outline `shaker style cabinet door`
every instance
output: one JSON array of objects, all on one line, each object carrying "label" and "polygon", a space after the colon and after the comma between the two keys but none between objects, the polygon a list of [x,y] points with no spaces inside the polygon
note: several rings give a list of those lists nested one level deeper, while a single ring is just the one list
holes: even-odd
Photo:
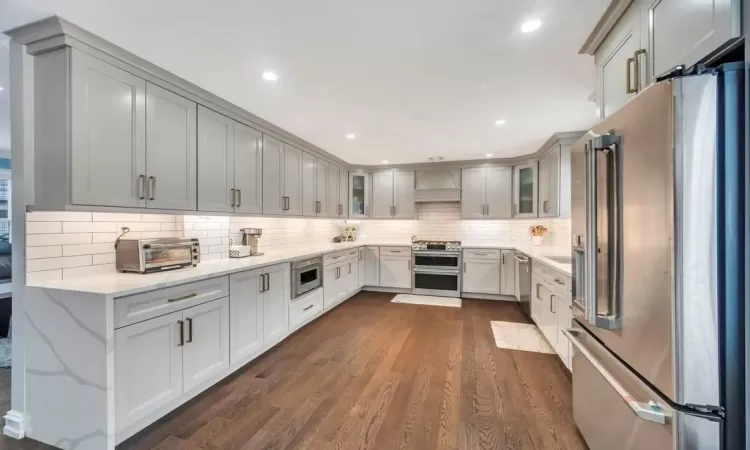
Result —
[{"label": "shaker style cabinet door", "polygon": [[283,170],[284,144],[280,141],[264,134],[263,141],[263,214],[270,215],[280,215],[285,212],[284,187],[284,174]]},{"label": "shaker style cabinet door", "polygon": [[485,168],[472,168],[468,169],[463,169],[461,173],[461,212],[462,218],[473,219],[484,218],[486,209],[485,182]]},{"label": "shaker style cabinet door", "polygon": [[145,80],[76,50],[71,50],[71,65],[70,70],[71,84],[70,99],[71,121],[71,159],[70,163],[71,203],[81,205],[128,207],[146,207],[145,187],[146,167],[146,110],[145,106],[146,86]]},{"label": "shaker style cabinet door", "polygon": [[198,110],[198,210],[202,211],[225,212],[234,212],[234,120],[199,105]]},{"label": "shaker style cabinet door", "polygon": [[415,173],[412,171],[399,171],[394,173],[394,218],[411,219],[415,218]]},{"label": "shaker style cabinet door", "polygon": [[342,214],[342,209],[345,213],[346,206],[340,207],[341,203],[339,197],[339,171],[342,170],[338,166],[330,165],[328,171],[328,213],[329,217],[336,218]]},{"label": "shaker style cabinet door", "polygon": [[117,329],[114,333],[115,351],[115,417],[116,431],[122,430],[181,396],[183,392],[183,346],[180,335],[182,316],[182,310],[174,313],[165,315]]},{"label": "shaker style cabinet door", "polygon": [[513,185],[512,181],[513,171],[511,167],[488,167],[485,169],[486,189],[486,202],[485,217],[493,219],[505,219],[512,218],[512,195]]},{"label": "shaker style cabinet door", "polygon": [[284,143],[284,194],[287,198],[287,206],[286,215],[295,216],[302,216],[302,167],[303,163],[302,159],[303,151]]},{"label": "shaker style cabinet door", "polygon": [[547,154],[539,163],[539,217],[556,217],[560,215],[559,207],[560,185],[560,147],[556,145],[556,148]]},{"label": "shaker style cabinet door", "polygon": [[302,151],[302,215],[314,217],[317,215],[317,201],[316,188],[317,184],[316,175],[317,171],[316,166],[316,158],[312,155]]},{"label": "shaker style cabinet door", "polygon": [[500,294],[503,295],[513,296],[515,293],[515,263],[514,259],[515,255],[515,250],[501,250],[501,267],[500,272],[501,276],[500,287]]},{"label": "shaker style cabinet door", "polygon": [[462,263],[464,264],[462,278],[462,291],[472,293],[493,294],[497,295],[500,294],[500,272],[501,268],[500,261],[494,260],[475,260],[467,259]]},{"label": "shaker style cabinet door", "polygon": [[363,249],[364,253],[363,257],[365,269],[365,277],[364,284],[368,286],[372,286],[376,287],[380,286],[380,270],[379,251],[379,247],[368,246]]},{"label": "shaker style cabinet door", "polygon": [[286,336],[289,330],[288,311],[288,303],[290,299],[290,281],[291,277],[289,263],[264,268],[263,271],[267,276],[266,290],[263,294],[263,320],[264,346],[274,345]]},{"label": "shaker style cabinet door", "polygon": [[264,269],[256,269],[229,275],[230,299],[230,362],[232,366],[242,365],[259,354],[263,348],[263,310],[261,273]]},{"label": "shaker style cabinet door", "polygon": [[228,296],[183,310],[184,331],[185,341],[183,348],[183,379],[185,393],[224,372],[228,369],[230,361],[229,334],[229,301]]},{"label": "shaker style cabinet door", "polygon": [[530,218],[537,217],[537,208],[538,194],[537,190],[538,180],[537,174],[538,166],[538,162],[534,162],[514,167],[514,183],[513,196],[514,200],[513,209],[513,217],[522,218]]},{"label": "shaker style cabinet door", "polygon": [[412,286],[412,282],[411,259],[399,256],[395,257],[391,256],[380,256],[380,284],[382,287],[401,288],[410,289]]},{"label": "shaker style cabinet door", "polygon": [[375,219],[388,219],[393,217],[394,195],[394,172],[389,171],[385,172],[376,172],[372,173],[372,212],[371,217]]},{"label": "shaker style cabinet door", "polygon": [[329,164],[325,161],[317,157],[316,162],[316,187],[317,211],[316,216],[321,217],[329,217],[329,208],[328,204],[329,198],[329,189],[328,185],[329,179]]},{"label": "shaker style cabinet door", "polygon": [[187,99],[148,82],[146,96],[147,127],[146,154],[147,167],[146,192],[147,207],[159,209],[190,210],[197,210],[197,169],[196,124],[197,104]]},{"label": "shaker style cabinet door", "polygon": [[341,217],[349,217],[349,212],[347,208],[348,203],[349,189],[349,172],[344,168],[340,168],[339,173],[339,204],[341,204]]},{"label": "shaker style cabinet door", "polygon": [[262,143],[263,137],[261,132],[243,124],[234,122],[234,186],[236,193],[235,211],[240,213],[253,214],[261,214],[263,210],[263,154]]}]

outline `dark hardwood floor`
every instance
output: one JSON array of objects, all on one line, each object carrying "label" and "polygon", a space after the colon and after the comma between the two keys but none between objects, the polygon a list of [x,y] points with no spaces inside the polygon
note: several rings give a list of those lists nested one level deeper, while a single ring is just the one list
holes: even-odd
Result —
[{"label": "dark hardwood floor", "polygon": [[237,373],[122,444],[117,449],[388,449],[586,449],[573,420],[571,406],[571,383],[561,362],[553,355],[499,349],[495,347],[489,320],[528,322],[515,303],[465,300],[461,309],[389,303],[392,294],[362,293],[303,329]]}]

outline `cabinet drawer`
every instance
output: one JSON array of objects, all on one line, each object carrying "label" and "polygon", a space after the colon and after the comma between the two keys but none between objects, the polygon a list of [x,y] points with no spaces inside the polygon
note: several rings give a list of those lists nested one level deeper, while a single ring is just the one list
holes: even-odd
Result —
[{"label": "cabinet drawer", "polygon": [[344,259],[348,260],[351,259],[359,259],[359,252],[360,248],[354,248],[352,249],[344,251],[346,255]]},{"label": "cabinet drawer", "polygon": [[411,247],[380,247],[380,256],[396,256],[411,257]]},{"label": "cabinet drawer", "polygon": [[323,289],[317,289],[310,294],[295,300],[289,303],[289,324],[291,331],[307,323],[315,316],[323,310]]},{"label": "cabinet drawer", "polygon": [[495,249],[463,249],[463,259],[477,259],[496,260],[500,260],[501,256],[501,250]]},{"label": "cabinet drawer", "polygon": [[556,270],[542,263],[537,263],[532,265],[532,273],[547,282],[552,290],[557,291],[561,295],[571,296],[572,284],[571,277]]},{"label": "cabinet drawer", "polygon": [[181,310],[206,302],[229,296],[229,283],[228,276],[224,276],[195,282],[126,297],[114,299],[114,316],[115,329],[155,317]]},{"label": "cabinet drawer", "polygon": [[347,259],[349,251],[345,250],[329,253],[323,255],[323,262],[324,266],[326,266],[334,263],[341,262],[346,259]]}]

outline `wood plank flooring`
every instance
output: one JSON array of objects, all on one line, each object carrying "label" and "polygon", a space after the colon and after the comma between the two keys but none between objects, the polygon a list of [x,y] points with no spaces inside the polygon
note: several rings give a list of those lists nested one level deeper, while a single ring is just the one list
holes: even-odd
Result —
[{"label": "wood plank flooring", "polygon": [[496,349],[489,321],[494,320],[528,322],[515,303],[465,300],[462,309],[389,303],[392,294],[362,293],[298,332],[234,375],[122,444],[117,449],[411,449],[586,449],[573,420],[571,406],[571,383],[561,362],[553,355]]}]

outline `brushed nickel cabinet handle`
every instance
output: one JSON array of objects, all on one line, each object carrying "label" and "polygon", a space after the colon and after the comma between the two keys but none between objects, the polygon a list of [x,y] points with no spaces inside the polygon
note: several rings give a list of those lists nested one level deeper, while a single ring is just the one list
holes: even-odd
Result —
[{"label": "brushed nickel cabinet handle", "polygon": [[501,257],[502,265],[505,265],[505,253],[501,253]]},{"label": "brushed nickel cabinet handle", "polygon": [[541,286],[538,282],[536,285],[536,298],[539,300],[541,300],[540,295],[540,288]]},{"label": "brushed nickel cabinet handle", "polygon": [[198,293],[193,293],[187,294],[179,297],[173,298],[168,299],[167,302],[170,303],[176,302],[193,298],[198,296]]},{"label": "brushed nickel cabinet handle", "polygon": [[180,340],[178,344],[178,346],[184,346],[185,341],[184,340],[184,323],[182,320],[178,320],[177,322],[179,326],[179,330]]},{"label": "brushed nickel cabinet handle", "polygon": [[304,308],[303,307],[303,311],[306,311],[314,307],[314,304],[312,304],[308,306]]},{"label": "brushed nickel cabinet handle", "polygon": [[563,281],[557,278],[554,279],[554,280],[556,283],[561,285],[566,284]]},{"label": "brushed nickel cabinet handle", "polygon": [[631,93],[636,93],[638,88],[631,88],[632,82],[632,76],[631,67],[635,65],[635,57],[626,59],[626,93],[630,94]]},{"label": "brushed nickel cabinet handle", "polygon": [[352,273],[351,269],[352,267],[351,263],[348,263],[348,274],[351,274]]},{"label": "brushed nickel cabinet handle", "polygon": [[639,49],[634,52],[634,59],[635,81],[635,87],[636,91],[640,91],[641,87],[640,70],[641,72],[640,59],[640,55],[643,54],[645,55],[648,52],[644,49]]},{"label": "brushed nickel cabinet handle", "polygon": [[138,188],[138,195],[139,199],[145,199],[145,175],[139,175]]},{"label": "brushed nickel cabinet handle", "polygon": [[556,313],[556,309],[555,305],[556,301],[556,294],[555,296],[554,294],[550,296],[550,312],[555,313]]},{"label": "brushed nickel cabinet handle", "polygon": [[155,190],[156,184],[155,177],[151,176],[149,178],[149,200],[154,200],[155,198]]},{"label": "brushed nickel cabinet handle", "polygon": [[231,206],[233,207],[236,206],[236,190],[234,189],[230,189],[231,202],[230,205]]},{"label": "brushed nickel cabinet handle", "polygon": [[239,189],[236,190],[237,194],[237,202],[236,206],[239,207],[241,206],[242,201],[242,197],[241,190]]},{"label": "brushed nickel cabinet handle", "polygon": [[544,213],[548,213],[548,200],[544,200],[543,203],[543,211]]},{"label": "brushed nickel cabinet handle", "polygon": [[467,264],[465,261],[463,264],[463,272],[466,273],[467,268]]},{"label": "brushed nickel cabinet handle", "polygon": [[186,341],[184,342],[188,343],[192,343],[193,341],[193,322],[192,318],[188,318],[186,319],[188,326],[188,337]]},{"label": "brushed nickel cabinet handle", "polygon": [[408,269],[410,272],[412,268],[411,267],[411,260],[409,259],[408,261],[407,259]]}]

